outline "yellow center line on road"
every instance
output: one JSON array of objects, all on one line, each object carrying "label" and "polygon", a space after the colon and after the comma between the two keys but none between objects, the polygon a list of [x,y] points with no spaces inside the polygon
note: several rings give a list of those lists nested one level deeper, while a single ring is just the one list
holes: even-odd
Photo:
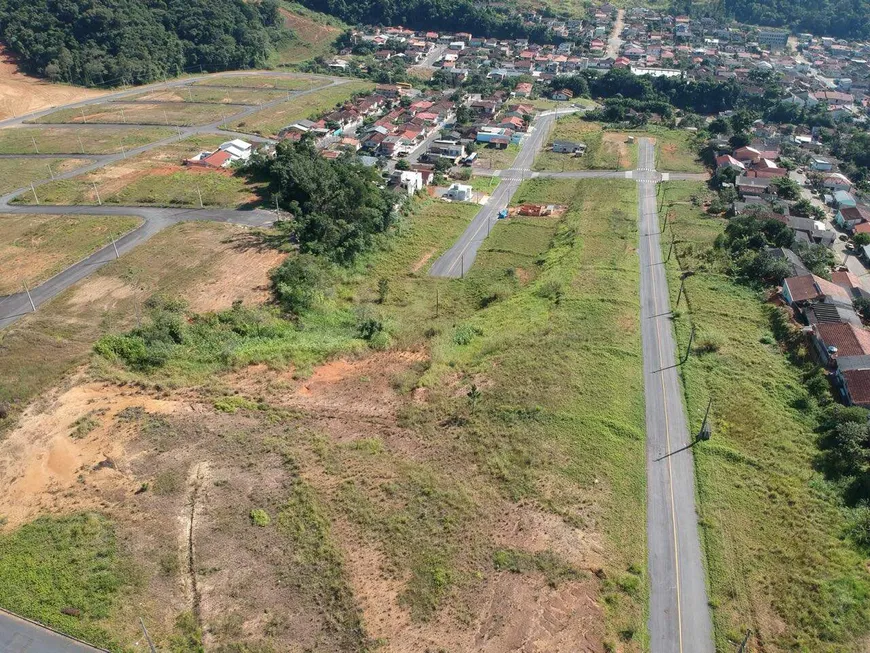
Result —
[{"label": "yellow center line on road", "polygon": [[[670,455],[667,456],[668,476],[673,534],[675,573],[675,582],[678,634],[678,644],[680,653],[683,651],[682,636],[680,589],[679,556],[672,468]],[[664,380],[664,362],[662,358],[662,350],[661,335],[659,327],[659,317],[653,317],[656,336],[660,372],[659,376],[662,392],[662,404],[665,421],[666,455],[671,452],[669,414],[667,408],[666,388]],[[654,271],[650,270],[654,307],[653,315],[658,316],[660,312],[657,297],[657,288]],[[652,259],[653,250],[652,245],[652,238],[647,238],[650,268],[653,264]],[[652,216],[652,211],[648,211],[647,217]],[[645,202],[650,198],[645,197]]]}]

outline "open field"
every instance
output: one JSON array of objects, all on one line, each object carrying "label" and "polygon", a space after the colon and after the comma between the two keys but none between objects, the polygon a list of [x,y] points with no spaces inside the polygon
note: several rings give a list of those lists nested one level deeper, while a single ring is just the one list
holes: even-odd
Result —
[{"label": "open field", "polygon": [[[780,351],[772,331],[772,306],[756,293],[720,273],[716,256],[709,257],[710,248],[726,221],[709,217],[688,201],[693,194],[704,196],[703,185],[668,184],[666,199],[677,240],[677,257],[683,267],[696,273],[685,280],[686,295],[674,320],[680,348],[686,348],[692,324],[697,328],[696,352],[681,369],[692,432],[698,432],[708,400],[712,399],[712,440],[694,447],[700,516],[718,650],[733,650],[747,628],[753,631],[756,649],[776,653],[799,650],[839,653],[864,650],[870,622],[870,580],[865,559],[843,538],[847,520],[834,491],[814,468],[819,409],[804,387],[802,371]],[[680,282],[675,258],[669,270],[673,307]]]},{"label": "open field", "polygon": [[353,80],[343,84],[327,88],[321,91],[292,99],[285,103],[259,111],[239,121],[231,123],[228,128],[235,131],[251,133],[263,136],[274,136],[282,128],[297,120],[309,118],[323,113],[348,100],[353,94],[373,89],[375,84],[364,81]]},{"label": "open field", "polygon": [[511,167],[518,154],[520,149],[520,145],[511,143],[505,149],[501,149],[486,147],[479,147],[477,151],[478,156],[473,167],[478,167],[493,170],[507,169]]},{"label": "open field", "polygon": [[[634,168],[637,158],[637,145],[627,144],[628,134],[605,131],[599,123],[590,122],[574,115],[558,119],[545,148],[538,156],[533,166],[534,170],[566,171],[599,169],[612,170],[625,170]],[[583,156],[577,157],[567,154],[553,153],[549,148],[554,140],[565,140],[586,143],[587,149]]]},{"label": "open field", "polygon": [[[233,88],[222,88],[191,85],[150,91],[137,95],[124,98],[124,100],[148,101],[157,103],[168,102],[175,103],[180,102],[248,105],[258,105],[286,97],[286,91],[265,89]],[[219,79],[213,82],[218,83]]]},{"label": "open field", "polygon": [[109,91],[90,89],[70,85],[49,83],[45,80],[29,76],[19,71],[12,57],[0,45],[0,120],[53,107],[106,95]]},{"label": "open field", "polygon": [[569,101],[558,101],[541,97],[542,98],[528,99],[524,98],[515,100],[524,104],[530,104],[540,111],[545,111],[555,109],[564,109],[568,108],[573,104],[585,107],[591,107],[595,105],[595,101],[589,98],[576,98]]},{"label": "open field", "polygon": [[4,194],[20,188],[27,187],[32,182],[50,178],[52,174],[56,174],[75,169],[91,162],[85,159],[43,158],[23,158],[19,159],[5,158],[0,160],[0,194]]},{"label": "open field", "polygon": [[117,102],[106,102],[76,109],[63,109],[39,118],[33,122],[46,124],[83,123],[137,124],[146,125],[189,126],[205,124],[220,120],[240,111],[243,107],[235,105],[213,104],[195,104],[184,102],[140,104],[125,104]]},{"label": "open field", "polygon": [[[0,478],[18,478],[0,500],[11,534],[39,514],[100,510],[118,534],[117,558],[136,570],[135,607],[125,607],[130,578],[119,573],[114,597],[105,596],[105,617],[87,620],[123,646],[139,639],[137,616],[141,615],[160,649],[173,649],[172,640],[203,641],[207,649],[292,650],[293,646],[335,652],[377,647],[385,651],[459,650],[516,651],[517,642],[534,641],[539,650],[643,650],[645,585],[643,413],[635,256],[635,187],[630,182],[564,181],[524,185],[524,198],[572,205],[562,221],[521,219],[500,223],[464,282],[429,278],[425,270],[456,238],[478,208],[421,199],[388,247],[340,274],[331,289],[297,325],[253,306],[183,323],[184,339],[153,372],[137,372],[97,355],[86,377],[66,383],[20,415],[0,446]],[[155,275],[172,275],[164,291],[184,297],[219,271],[251,267],[222,257],[256,252],[256,238],[240,236],[219,255],[211,253],[218,225],[183,225],[163,234],[57,299],[5,335],[0,381],[47,330],[74,331],[80,357],[98,333],[122,331],[135,323],[135,300],[156,290]],[[70,352],[70,347],[39,347],[42,369],[70,369]],[[28,472],[27,465],[63,453],[84,478],[43,467]],[[41,372],[15,384],[28,398],[53,383]],[[357,327],[371,318],[384,324],[384,340],[366,343]],[[84,310],[103,316],[80,331],[66,320],[85,319]],[[386,296],[378,302],[378,279],[386,280]],[[0,584],[0,605],[10,596]],[[198,594],[185,592],[195,579]]]},{"label": "open field", "polygon": [[705,168],[703,164],[699,159],[692,143],[693,133],[683,130],[651,129],[637,136],[647,135],[656,140],[656,153],[657,159],[656,168],[661,171],[697,173],[704,172]]},{"label": "open field", "polygon": [[36,153],[49,154],[113,154],[121,151],[121,146],[128,150],[170,137],[176,132],[170,128],[152,127],[135,127],[101,128],[77,127],[47,127],[19,127],[0,130],[0,154],[32,154]]},{"label": "open field", "polygon": [[333,51],[332,44],[341,33],[349,27],[336,18],[313,11],[297,3],[283,2],[284,6],[280,9],[286,27],[293,31],[294,37],[285,43],[279,45],[275,60],[276,65],[294,64],[321,56],[327,55]]},{"label": "open field", "polygon": [[246,88],[260,90],[303,91],[313,89],[329,84],[329,80],[321,77],[299,75],[301,76],[237,75],[226,75],[207,78],[193,83],[193,87],[204,86],[212,86],[224,88]]},{"label": "open field", "polygon": [[[101,203],[107,204],[200,207],[200,195],[203,206],[237,208],[258,202],[257,184],[249,184],[246,178],[228,169],[217,170],[182,166],[181,161],[202,151],[215,149],[226,137],[215,135],[206,135],[189,138],[121,161],[74,178],[50,182],[37,189],[40,203],[67,205],[77,204],[90,205]],[[22,203],[35,203],[32,194],[26,194],[15,200]]]},{"label": "open field", "polygon": [[0,268],[4,271],[0,281],[0,296],[21,291],[23,283],[27,283],[31,288],[109,243],[112,237],[117,238],[141,224],[141,219],[132,217],[73,215],[63,216],[41,215],[0,215]]}]

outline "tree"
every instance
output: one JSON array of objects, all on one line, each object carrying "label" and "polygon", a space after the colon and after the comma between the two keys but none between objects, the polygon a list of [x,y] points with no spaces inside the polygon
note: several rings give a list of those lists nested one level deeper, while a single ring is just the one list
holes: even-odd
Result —
[{"label": "tree", "polygon": [[711,133],[715,134],[726,135],[730,132],[730,126],[727,121],[722,118],[716,118],[708,125],[708,129]]},{"label": "tree", "polygon": [[800,187],[796,181],[788,177],[780,177],[772,179],[770,184],[775,190],[777,196],[783,199],[791,201],[798,200],[800,197]]},{"label": "tree", "polygon": [[482,395],[476,384],[472,383],[468,392],[467,391],[467,395],[471,409],[471,413],[474,414],[476,406],[480,399]]},{"label": "tree", "polygon": [[808,244],[802,243],[798,247],[796,252],[808,269],[819,277],[830,278],[830,270],[833,266],[835,262],[834,255],[831,249],[824,245],[820,244]]},{"label": "tree", "polygon": [[395,165],[395,169],[401,171],[405,171],[410,170],[410,166],[409,162],[405,159],[399,159]]},{"label": "tree", "polygon": [[274,294],[281,307],[290,314],[298,315],[310,309],[321,296],[328,286],[330,278],[328,265],[320,258],[306,253],[288,257],[281,265],[270,272],[270,277]]},{"label": "tree", "polygon": [[385,278],[380,278],[378,281],[378,303],[382,304],[386,301],[389,291],[389,281]]},{"label": "tree", "polygon": [[736,133],[729,138],[729,144],[735,149],[747,146],[750,144],[751,140],[748,134],[744,133]]},{"label": "tree", "polygon": [[855,234],[852,238],[853,243],[857,246],[861,247],[870,244],[870,233],[863,232]]}]

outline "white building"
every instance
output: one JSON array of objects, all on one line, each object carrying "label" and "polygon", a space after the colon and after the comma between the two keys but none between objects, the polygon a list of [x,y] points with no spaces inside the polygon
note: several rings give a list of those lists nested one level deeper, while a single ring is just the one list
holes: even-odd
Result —
[{"label": "white building", "polygon": [[453,201],[471,201],[473,194],[472,186],[457,183],[453,183],[443,197]]}]

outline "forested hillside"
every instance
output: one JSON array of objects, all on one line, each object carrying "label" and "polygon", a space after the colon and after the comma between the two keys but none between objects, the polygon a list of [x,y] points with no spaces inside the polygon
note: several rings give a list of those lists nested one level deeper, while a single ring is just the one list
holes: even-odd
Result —
[{"label": "forested hillside", "polygon": [[465,0],[360,0],[352,3],[347,0],[301,0],[302,4],[314,10],[336,16],[350,24],[400,25],[414,29],[426,29],[442,31],[466,31],[475,35],[500,38],[520,38],[527,37],[539,43],[549,42],[554,38],[549,30],[541,24],[525,24],[516,11],[501,7]]},{"label": "forested hillside", "polygon": [[798,32],[808,32],[818,35],[826,35],[844,38],[868,38],[870,34],[870,2],[866,0],[723,0],[725,13],[741,22],[769,26],[790,28]]},{"label": "forested hillside", "polygon": [[201,66],[206,70],[222,70],[263,65],[272,51],[272,44],[284,34],[276,0],[263,0],[257,3],[240,0],[25,0],[0,0],[0,40],[18,57],[20,67],[26,72],[54,80],[89,85],[143,83]]}]

